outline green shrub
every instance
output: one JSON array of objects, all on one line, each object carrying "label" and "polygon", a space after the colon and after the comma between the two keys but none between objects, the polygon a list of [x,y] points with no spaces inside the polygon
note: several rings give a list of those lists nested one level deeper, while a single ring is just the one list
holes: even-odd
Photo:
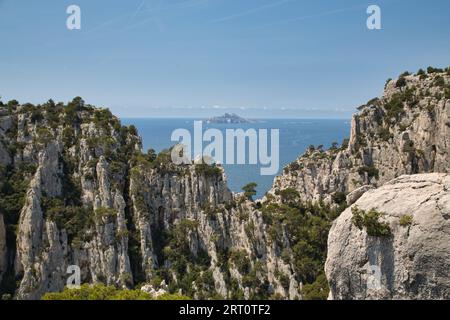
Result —
[{"label": "green shrub", "polygon": [[87,240],[87,235],[86,231],[90,229],[93,225],[93,214],[91,209],[80,206],[73,206],[65,205],[64,200],[59,198],[54,198],[42,197],[41,201],[41,205],[44,212],[44,216],[55,223],[60,230],[65,229],[67,233],[69,242],[70,244],[75,238],[79,241],[83,240]]},{"label": "green shrub", "polygon": [[367,141],[365,137],[360,133],[359,132],[356,136],[355,143],[355,147],[357,151],[363,148],[367,147]]},{"label": "green shrub", "polygon": [[400,218],[399,222],[400,226],[405,227],[411,226],[413,222],[413,219],[412,215],[404,215]]},{"label": "green shrub", "polygon": [[366,105],[371,106],[379,106],[380,104],[380,99],[377,97],[375,97],[368,101]]},{"label": "green shrub", "polygon": [[113,122],[113,116],[109,109],[98,109],[94,111],[94,115],[93,122],[97,125],[95,126],[101,127],[106,130],[109,130],[109,124]]},{"label": "green shrub", "polygon": [[[35,174],[37,167],[34,165],[23,163],[14,168],[10,166],[4,166],[0,165],[0,213],[3,213],[4,221],[6,225],[6,239],[7,247],[15,247],[17,234],[16,233],[17,226],[19,222],[20,213],[25,203],[25,198],[31,177]],[[15,282],[13,277],[11,282],[12,286],[8,286],[8,290],[1,290],[2,284],[0,284],[0,292],[14,293]],[[4,280],[5,282],[7,280],[5,275]]]},{"label": "green shrub", "polygon": [[149,294],[140,290],[136,290],[118,289],[112,286],[106,286],[102,284],[92,285],[84,284],[78,289],[73,289],[65,288],[61,293],[46,293],[42,298],[42,300],[189,300],[190,298],[181,295],[171,294],[165,294],[155,299]]},{"label": "green shrub", "polygon": [[221,175],[222,174],[222,170],[218,167],[214,165],[210,165],[203,163],[201,164],[196,164],[195,166],[195,170],[197,175],[203,175],[206,177],[217,177]]},{"label": "green shrub", "polygon": [[332,143],[329,149],[331,151],[337,151],[339,147],[339,143],[335,141],[333,142]]},{"label": "green shrub", "polygon": [[70,126],[66,126],[63,130],[63,142],[66,146],[67,147],[72,146],[74,143],[75,145],[75,133],[74,129]]},{"label": "green shrub", "polygon": [[429,74],[436,73],[440,73],[444,71],[442,69],[436,68],[429,66],[427,69],[427,73]]},{"label": "green shrub", "polygon": [[415,74],[419,76],[426,75],[426,73],[423,69],[419,69],[417,73]]},{"label": "green shrub", "polygon": [[[297,280],[305,284],[310,284],[315,282],[317,278],[323,271],[324,263],[326,259],[328,233],[332,222],[346,207],[346,202],[341,205],[332,207],[321,202],[311,203],[303,203],[299,200],[286,204],[280,204],[273,201],[269,202],[263,203],[261,210],[264,222],[268,225],[266,230],[268,241],[276,244],[283,248],[284,244],[283,234],[286,234],[289,238],[292,259],[290,261],[294,268]],[[289,253],[286,249],[283,254],[284,260],[288,260]],[[324,295],[328,295],[328,290]]]},{"label": "green shrub", "polygon": [[407,84],[407,82],[404,76],[401,76],[396,82],[395,87],[398,88],[402,88],[406,86]]},{"label": "green shrub", "polygon": [[385,222],[380,222],[379,220],[384,214],[373,209],[367,212],[358,208],[356,205],[352,209],[352,222],[358,229],[362,230],[365,228],[367,233],[369,236],[382,237],[388,236],[391,234],[391,230],[389,224]]},{"label": "green shrub", "polygon": [[387,116],[390,118],[396,118],[404,112],[404,102],[401,94],[397,93],[392,96],[392,97],[390,101],[386,103],[384,107],[387,112]]},{"label": "green shrub", "polygon": [[332,194],[332,201],[336,204],[341,204],[346,202],[346,193],[338,191]]},{"label": "green shrub", "polygon": [[248,274],[243,276],[242,279],[242,283],[243,287],[246,287],[254,290],[257,289],[260,284],[260,282],[257,277],[255,272],[252,272]]},{"label": "green shrub", "polygon": [[384,89],[386,89],[388,84],[392,81],[392,78],[388,78],[385,83]]},{"label": "green shrub", "polygon": [[288,165],[288,167],[291,172],[299,170],[302,168],[300,164],[296,161],[293,162]]},{"label": "green shrub", "polygon": [[[208,274],[201,278],[201,272],[207,271],[211,264],[211,259],[206,251],[200,246],[195,255],[191,250],[189,238],[191,234],[196,235],[199,222],[188,219],[183,219],[167,232],[161,226],[161,221],[158,223],[159,227],[152,228],[153,240],[155,245],[154,251],[159,261],[167,263],[168,267],[161,269],[169,272],[164,275],[164,279],[168,282],[170,292],[175,292],[181,289],[188,295],[192,295],[195,293],[191,284],[195,281],[198,288],[210,285]],[[176,280],[168,274],[176,274]],[[207,281],[209,283],[204,283],[203,280]],[[215,293],[211,291],[211,296]]]},{"label": "green shrub", "polygon": [[298,200],[299,199],[299,195],[298,191],[292,188],[287,188],[278,192],[278,194],[280,197],[282,202],[285,203],[292,203]]},{"label": "green shrub", "polygon": [[19,102],[16,100],[10,100],[7,104],[8,109],[10,110],[14,110],[19,106]]},{"label": "green shrub", "polygon": [[372,165],[370,166],[363,166],[358,169],[358,173],[361,175],[364,175],[366,172],[369,178],[375,177],[377,180],[379,177],[379,170],[375,168],[376,167]]},{"label": "green shrub", "polygon": [[244,196],[248,198],[248,199],[252,201],[253,200],[253,196],[256,195],[257,192],[256,191],[257,184],[253,182],[244,186],[242,189],[244,192]]},{"label": "green shrub", "polygon": [[78,124],[82,121],[81,120],[78,116],[78,112],[84,110],[84,100],[80,97],[75,97],[72,101],[68,103],[66,107],[64,109],[64,123],[67,125],[73,125]]},{"label": "green shrub", "polygon": [[53,138],[53,136],[49,129],[41,127],[37,129],[37,137],[36,141],[41,144],[47,144],[51,142]]},{"label": "green shrub", "polygon": [[275,275],[278,279],[282,287],[286,290],[288,290],[290,286],[290,280],[288,276],[283,273],[282,273],[277,270],[275,274]]},{"label": "green shrub", "polygon": [[281,257],[284,263],[289,264],[291,259],[291,252],[288,248],[284,248],[281,253]]},{"label": "green shrub", "polygon": [[316,279],[313,283],[309,284],[304,284],[301,292],[303,300],[325,300],[328,298],[329,288],[327,280],[325,274],[322,272]]},{"label": "green shrub", "polygon": [[243,250],[232,250],[230,256],[230,260],[235,266],[238,271],[243,275],[244,275],[250,272],[251,265],[249,260],[247,251]]},{"label": "green shrub", "polygon": [[100,207],[94,211],[94,214],[98,222],[104,219],[111,220],[109,219],[113,218],[117,216],[117,211],[111,208],[104,207]]},{"label": "green shrub", "polygon": [[31,115],[30,119],[32,123],[36,124],[38,122],[42,121],[44,119],[43,115],[41,111],[38,107],[34,107],[34,105],[31,110]]},{"label": "green shrub", "polygon": [[137,129],[134,125],[130,125],[128,128],[129,134],[136,136],[138,135],[138,133]]},{"label": "green shrub", "polygon": [[150,149],[147,150],[147,159],[151,162],[153,162],[157,157],[156,151],[155,150],[150,148]]},{"label": "green shrub", "polygon": [[393,138],[393,134],[391,133],[390,132],[389,128],[385,127],[381,127],[378,131],[378,135],[382,140],[387,142],[388,141],[392,138]]},{"label": "green shrub", "polygon": [[347,138],[345,139],[344,139],[341,146],[341,150],[344,150],[348,148],[349,144],[349,139]]},{"label": "green shrub", "polygon": [[445,87],[445,79],[441,76],[437,76],[435,79],[433,84],[436,86],[443,88]]}]

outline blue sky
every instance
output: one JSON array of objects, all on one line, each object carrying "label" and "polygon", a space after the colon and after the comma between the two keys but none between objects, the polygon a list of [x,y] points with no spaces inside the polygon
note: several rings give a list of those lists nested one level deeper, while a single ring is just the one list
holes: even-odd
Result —
[{"label": "blue sky", "polygon": [[[0,94],[5,101],[15,98],[21,102],[41,103],[51,98],[57,101],[67,101],[78,94],[91,104],[108,107],[121,117],[166,117],[211,116],[232,110],[246,117],[347,118],[358,106],[381,93],[386,79],[393,77],[406,70],[414,71],[429,65],[445,67],[450,65],[450,0],[413,1],[409,0],[348,0],[334,1],[326,0],[131,0],[123,1],[89,0],[44,0],[40,1],[0,0]],[[82,29],[69,31],[66,27],[66,8],[72,4],[80,5],[82,14]],[[378,4],[382,11],[382,30],[369,31],[366,26],[368,4]]]}]

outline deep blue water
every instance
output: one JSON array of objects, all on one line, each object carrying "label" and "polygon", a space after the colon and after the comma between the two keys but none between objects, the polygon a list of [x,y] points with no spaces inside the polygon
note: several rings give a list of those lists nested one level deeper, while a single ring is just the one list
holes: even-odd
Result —
[{"label": "deep blue water", "polygon": [[[303,154],[309,145],[322,145],[327,148],[334,142],[341,143],[343,139],[348,137],[350,132],[350,121],[338,119],[323,119],[317,120],[303,119],[274,119],[272,120],[264,120],[260,123],[250,124],[214,124],[208,125],[203,122],[203,130],[213,127],[222,131],[225,138],[225,129],[231,128],[232,129],[241,128],[245,130],[250,128],[259,129],[280,129],[280,164],[278,173],[280,173],[285,165],[288,164]],[[134,119],[126,118],[121,119],[123,125],[135,125],[143,141],[144,150],[152,148],[158,152],[168,148],[175,144],[171,139],[171,135],[174,129],[183,128],[193,132],[193,125],[194,119],[154,119],[138,118]],[[244,185],[250,182],[256,182],[258,185],[258,198],[262,196],[271,186],[275,176],[266,176],[260,175],[260,169],[259,165],[229,165],[223,164],[228,178],[228,184],[231,190],[239,192]],[[204,142],[204,147],[208,144]]]}]

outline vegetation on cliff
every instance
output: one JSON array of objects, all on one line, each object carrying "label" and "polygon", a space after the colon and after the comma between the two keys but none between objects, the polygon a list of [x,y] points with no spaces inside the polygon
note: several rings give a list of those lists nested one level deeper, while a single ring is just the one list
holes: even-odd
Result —
[{"label": "vegetation on cliff", "polygon": [[[354,118],[352,137],[340,146],[334,142],[329,150],[311,146],[303,156],[286,167],[264,200],[254,200],[256,184],[250,183],[243,188],[244,196],[228,196],[221,167],[198,164],[177,166],[170,162],[170,149],[157,154],[152,149],[142,153],[140,139],[134,126],[125,127],[106,109],[98,109],[85,103],[79,96],[67,104],[50,101],[42,105],[20,104],[14,100],[0,106],[2,125],[0,132],[0,210],[5,219],[9,262],[16,261],[18,247],[37,258],[34,264],[41,264],[38,250],[49,250],[49,242],[59,242],[68,251],[55,257],[83,257],[88,271],[84,281],[106,284],[97,286],[84,286],[77,291],[47,294],[44,299],[148,299],[147,295],[139,291],[117,289],[108,285],[136,288],[145,283],[159,284],[164,279],[171,294],[179,292],[197,299],[233,298],[238,299],[278,299],[300,296],[305,299],[326,299],[329,291],[324,271],[328,234],[333,222],[347,206],[347,195],[356,188],[385,182],[399,174],[434,170],[448,161],[444,158],[427,159],[427,151],[440,156],[438,142],[431,144],[410,136],[419,131],[413,122],[420,116],[430,123],[444,117],[438,106],[445,106],[450,93],[449,70],[429,68],[414,75],[405,72],[396,80],[387,81],[385,96],[368,101]],[[1,293],[39,296],[50,284],[45,270],[54,266],[44,265],[37,268],[24,262],[23,270],[15,270],[15,263],[10,263],[0,287]],[[352,221],[356,227],[367,232],[370,236],[387,237],[391,231],[377,210],[364,211],[354,208]],[[35,239],[26,232],[39,217],[39,209],[42,213],[40,233]],[[405,229],[413,224],[412,217],[406,214],[398,221]],[[445,130],[449,122],[438,127]],[[29,189],[34,180],[36,190]]]},{"label": "vegetation on cliff", "polygon": [[304,299],[326,299],[328,295],[328,286],[326,280],[324,282],[324,273],[323,268],[326,258],[326,253],[328,233],[332,222],[346,207],[345,199],[338,196],[335,197],[336,202],[332,204],[326,204],[322,202],[302,202],[297,191],[291,188],[287,188],[276,193],[280,196],[281,204],[269,196],[268,201],[264,203],[261,209],[267,228],[267,235],[271,241],[275,243],[281,248],[283,248],[283,238],[287,236],[289,240],[289,248],[284,248],[282,252],[282,257],[287,263],[292,264],[298,281],[305,285],[302,292]]},{"label": "vegetation on cliff", "polygon": [[[262,208],[268,227],[268,235],[283,247],[282,237],[288,237],[290,249],[284,250],[283,255],[286,259],[293,259],[296,275],[303,284],[303,299],[327,298],[328,293],[327,281],[322,273],[327,251],[327,238],[331,223],[346,207],[346,197],[350,192],[360,187],[380,184],[404,173],[414,173],[423,171],[450,170],[443,163],[439,168],[434,161],[438,142],[427,136],[420,136],[420,130],[416,127],[429,122],[431,131],[436,132],[435,125],[444,128],[436,123],[439,114],[439,121],[445,121],[446,116],[442,109],[449,105],[447,93],[450,89],[449,68],[444,70],[429,67],[426,71],[421,70],[415,75],[405,72],[396,80],[388,79],[383,97],[372,99],[362,106],[358,108],[360,112],[354,116],[351,139],[344,141],[340,148],[335,142],[329,150],[323,150],[323,146],[310,146],[304,155],[294,162],[284,168],[283,175],[277,178]],[[388,237],[391,233],[389,225],[382,221],[383,214],[375,210],[364,211],[354,208],[353,223],[360,229],[375,237]],[[406,227],[412,225],[412,220],[408,214],[400,218],[400,225]],[[429,138],[429,154],[419,148],[418,139],[422,145]],[[441,149],[447,145],[443,142],[439,153],[446,154],[446,150]],[[399,157],[399,163],[393,163]],[[418,131],[417,137],[412,136]]]},{"label": "vegetation on cliff", "polygon": [[61,293],[46,293],[42,298],[42,300],[190,300],[190,298],[188,297],[176,294],[164,294],[157,297],[154,297],[150,294],[140,290],[118,289],[113,286],[106,286],[102,284],[92,285],[85,284],[77,288],[65,288]]}]

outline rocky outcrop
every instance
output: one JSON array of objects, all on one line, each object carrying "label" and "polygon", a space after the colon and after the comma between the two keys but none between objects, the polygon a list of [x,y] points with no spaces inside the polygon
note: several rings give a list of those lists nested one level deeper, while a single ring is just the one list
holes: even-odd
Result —
[{"label": "rocky outcrop", "polygon": [[284,173],[275,179],[271,194],[276,195],[277,191],[292,187],[299,192],[303,201],[324,201],[330,203],[334,193],[349,193],[358,188],[367,185],[378,186],[401,175],[429,172],[449,172],[450,155],[449,151],[450,137],[450,75],[446,72],[423,75],[403,75],[397,80],[392,80],[387,83],[383,95],[370,101],[365,105],[360,107],[360,112],[354,115],[352,119],[350,139],[339,148],[335,145],[329,150],[311,149],[304,155],[284,169]]},{"label": "rocky outcrop", "polygon": [[[329,290],[323,272],[326,249],[326,236],[332,222],[347,205],[363,203],[368,196],[381,191],[373,189],[400,175],[422,172],[448,172],[450,126],[449,73],[437,72],[426,75],[409,75],[388,83],[383,97],[369,101],[353,118],[350,139],[339,148],[336,144],[329,150],[313,149],[285,168],[263,200],[253,202],[242,194],[232,194],[227,187],[225,173],[220,165],[210,166],[196,162],[186,165],[173,165],[169,153],[143,153],[141,140],[133,126],[125,127],[107,110],[86,105],[80,97],[66,105],[49,102],[41,106],[21,105],[14,101],[0,105],[0,215],[4,216],[5,226],[0,225],[0,275],[8,273],[9,287],[0,291],[12,294],[19,299],[39,299],[45,292],[62,290],[66,284],[68,266],[80,267],[82,283],[102,283],[128,289],[142,283],[147,288],[166,282],[169,292],[178,292],[196,298],[268,299],[324,298]],[[350,215],[348,210],[333,228],[337,246],[342,232],[355,232],[355,245],[361,236],[364,241],[353,251],[362,262],[364,254],[358,251],[370,246],[370,260],[375,255],[389,286],[379,297],[444,297],[447,293],[442,274],[422,274],[422,265],[440,272],[446,262],[434,256],[407,257],[393,253],[392,245],[402,250],[402,244],[409,241],[402,228],[394,229],[394,240],[370,238],[339,221]],[[327,263],[333,298],[371,298],[365,290],[351,295],[345,286],[351,280],[350,292],[357,289],[352,271],[365,265],[353,264],[342,255],[344,270]],[[429,248],[420,242],[420,232],[429,232],[430,246],[439,246],[439,237],[446,235],[438,228],[413,227],[423,218],[414,212],[412,230],[419,235],[412,247]],[[16,242],[4,248],[2,241],[15,238]],[[390,196],[395,197],[398,190],[392,187]],[[434,288],[427,296],[423,288]],[[410,206],[428,212],[430,208]],[[330,250],[345,251],[330,245]],[[402,279],[406,271],[410,281]],[[440,284],[435,288],[431,287],[433,281]],[[380,211],[386,203],[379,203]],[[438,201],[439,208],[446,206]]]},{"label": "rocky outcrop", "polygon": [[[3,168],[1,172],[8,186],[17,186],[8,192],[25,200],[22,207],[11,201],[5,204],[10,221],[17,219],[17,238],[15,246],[10,248],[5,264],[12,266],[9,271],[20,281],[15,293],[16,299],[38,299],[45,293],[63,289],[70,274],[65,273],[74,265],[80,267],[82,283],[103,283],[129,289],[137,283],[167,282],[171,289],[196,298],[208,298],[212,297],[237,298],[268,297],[275,294],[279,297],[292,298],[300,297],[299,287],[292,266],[281,259],[281,248],[267,239],[266,225],[254,203],[238,195],[233,195],[227,187],[225,175],[221,167],[196,164],[177,166],[171,163],[169,154],[161,154],[155,157],[141,153],[141,142],[134,128],[122,127],[117,119],[106,110],[93,108],[77,98],[66,106],[56,105],[51,101],[42,106],[9,104],[7,113],[2,111],[1,142],[9,147],[2,159]],[[280,276],[287,280],[280,282]]]},{"label": "rocky outcrop", "polygon": [[[329,281],[331,299],[450,299],[450,278],[449,274],[450,254],[450,175],[436,173],[402,176],[387,183],[378,189],[367,191],[352,207],[345,210],[333,224],[329,234],[328,245],[328,256],[325,266],[326,274]],[[361,230],[352,223],[352,210],[355,206],[362,210],[368,211],[374,209],[384,215],[380,219],[389,225],[391,231],[389,236],[370,236],[365,229]]]},{"label": "rocky outcrop", "polygon": [[234,113],[230,114],[231,113],[225,113],[224,115],[216,117],[210,118],[206,121],[207,123],[216,124],[233,124],[252,123],[257,123],[257,121],[243,118]]},{"label": "rocky outcrop", "polygon": [[[299,285],[294,277],[292,268],[281,260],[279,250],[274,246],[269,245],[263,220],[260,212],[253,207],[253,203],[244,199],[236,199],[226,186],[226,179],[222,168],[216,167],[216,172],[203,172],[204,166],[192,165],[181,168],[174,166],[148,171],[140,175],[132,174],[130,191],[134,209],[133,221],[140,236],[140,253],[142,257],[142,268],[148,281],[155,277],[159,268],[177,263],[170,255],[159,253],[155,246],[161,246],[161,240],[156,233],[173,234],[175,226],[189,226],[184,231],[190,254],[196,258],[206,253],[210,260],[210,266],[207,271],[211,272],[214,289],[221,297],[230,297],[230,276],[236,280],[245,298],[249,298],[255,289],[245,284],[246,276],[251,270],[255,270],[253,284],[267,282],[270,287],[268,292],[277,293],[281,296],[291,298],[299,297]],[[230,263],[223,260],[227,255],[242,251],[245,256],[241,258],[249,261],[248,269],[243,273],[237,265],[241,262]],[[288,288],[284,288],[275,277],[276,271],[284,274],[290,279]],[[176,252],[180,248],[172,247],[170,242],[163,242],[167,247]],[[173,279],[182,276],[171,270]],[[200,287],[194,282],[194,287]]]},{"label": "rocky outcrop", "polygon": [[374,187],[370,185],[366,185],[358,188],[349,193],[346,197],[346,203],[347,205],[351,205],[357,201],[361,196],[369,190],[374,189]]},{"label": "rocky outcrop", "polygon": [[[14,295],[19,299],[37,299],[45,293],[63,289],[70,274],[66,273],[70,265],[80,266],[82,282],[102,282],[109,285],[131,286],[133,282],[128,254],[128,240],[125,214],[126,204],[123,191],[126,180],[126,162],[118,158],[119,153],[125,155],[139,147],[141,139],[121,128],[117,119],[106,110],[98,110],[85,105],[81,99],[75,99],[71,105],[64,107],[50,102],[43,106],[13,105],[9,107],[8,118],[12,124],[3,132],[2,139],[9,147],[8,154],[13,161],[12,166],[2,172],[10,189],[3,204],[12,223],[17,216],[17,240],[15,246],[9,248],[8,263],[15,269],[10,271],[21,281]],[[25,200],[21,209],[13,201],[21,197],[22,187],[28,183],[23,195]],[[119,171],[113,172],[112,165],[116,165]],[[111,160],[106,161],[104,154]]]},{"label": "rocky outcrop", "polygon": [[[11,129],[12,125],[12,119],[9,115],[9,113],[5,110],[0,110],[0,136],[4,136],[7,131]],[[0,138],[0,165],[6,166],[6,165],[10,164],[11,160],[11,158],[7,148],[7,144],[5,144],[4,140]]]},{"label": "rocky outcrop", "polygon": [[140,290],[149,294],[154,298],[158,298],[158,297],[168,293],[168,287],[164,280],[159,284],[159,289],[155,289],[152,284],[147,284],[141,287]]},{"label": "rocky outcrop", "polygon": [[1,283],[3,274],[6,270],[7,264],[7,262],[6,233],[5,226],[2,213],[1,215],[0,213],[0,283]]}]

